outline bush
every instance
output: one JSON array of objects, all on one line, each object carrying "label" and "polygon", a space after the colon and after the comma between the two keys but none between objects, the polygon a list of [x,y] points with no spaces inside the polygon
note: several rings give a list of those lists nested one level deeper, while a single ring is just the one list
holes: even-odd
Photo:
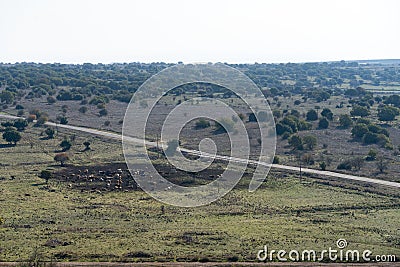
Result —
[{"label": "bush", "polygon": [[288,140],[289,145],[295,150],[302,150],[303,148],[303,142],[301,138],[297,135],[292,135],[294,136],[291,136]]},{"label": "bush", "polygon": [[3,133],[2,137],[3,137],[4,140],[11,144],[13,142],[15,146],[21,139],[21,136],[19,132],[13,127],[7,127]]},{"label": "bush", "polygon": [[319,129],[327,129],[329,126],[329,120],[328,122],[327,118],[323,117],[325,118],[321,118],[319,121],[318,126]]},{"label": "bush", "polygon": [[353,137],[362,139],[366,133],[367,134],[369,132],[368,127],[364,124],[356,124],[351,131]]},{"label": "bush", "polygon": [[351,118],[348,114],[344,114],[340,115],[339,119],[339,123],[341,127],[346,129],[347,128],[351,127],[353,123],[352,119]]},{"label": "bush", "polygon": [[320,169],[324,171],[326,170],[327,165],[325,161],[321,162],[319,164]]},{"label": "bush", "polygon": [[200,118],[200,119],[196,121],[195,126],[196,129],[202,129],[210,127],[210,122],[207,120],[203,118]]},{"label": "bush", "polygon": [[302,138],[303,144],[308,148],[306,149],[313,150],[317,144],[317,138],[315,136],[311,135],[307,135]]},{"label": "bush", "polygon": [[79,108],[79,112],[84,114],[85,113],[87,112],[88,108],[85,106],[83,106]]},{"label": "bush", "polygon": [[64,152],[65,153],[59,153],[55,155],[54,159],[56,162],[60,162],[60,165],[63,166],[64,166],[65,162],[69,160],[69,158],[68,154]]},{"label": "bush", "polygon": [[216,129],[215,130],[216,133],[223,133],[232,132],[234,129],[234,123],[233,121],[229,119],[224,118],[219,121],[221,122],[216,122],[215,125]]},{"label": "bush", "polygon": [[55,130],[53,128],[49,127],[47,129],[46,127],[45,134],[47,135],[48,139],[52,139],[54,138]]},{"label": "bush", "polygon": [[108,115],[108,111],[106,109],[102,109],[99,111],[99,115],[102,116],[107,116]]},{"label": "bush", "polygon": [[273,160],[273,164],[279,164],[280,162],[280,158],[278,156],[274,156]]},{"label": "bush", "polygon": [[321,112],[321,115],[329,120],[332,120],[333,119],[333,115],[332,111],[328,108],[324,108]]},{"label": "bush", "polygon": [[61,147],[63,151],[66,151],[70,149],[72,145],[72,144],[69,140],[65,139],[60,143],[60,147]]},{"label": "bush", "polygon": [[351,116],[355,116],[366,117],[370,115],[370,111],[365,107],[359,105],[355,105],[351,111],[351,113],[350,111]]},{"label": "bush", "polygon": [[47,185],[49,179],[53,178],[52,177],[52,172],[48,170],[42,170],[40,174],[39,175],[40,178],[45,179]]},{"label": "bush", "polygon": [[313,109],[309,110],[306,114],[306,120],[309,121],[314,121],[318,120],[318,113]]},{"label": "bush", "polygon": [[368,154],[366,158],[367,161],[374,161],[376,159],[377,155],[377,151],[373,149],[370,149]]},{"label": "bush", "polygon": [[350,170],[352,169],[352,165],[350,161],[348,160],[345,161],[340,163],[337,167],[338,170]]}]

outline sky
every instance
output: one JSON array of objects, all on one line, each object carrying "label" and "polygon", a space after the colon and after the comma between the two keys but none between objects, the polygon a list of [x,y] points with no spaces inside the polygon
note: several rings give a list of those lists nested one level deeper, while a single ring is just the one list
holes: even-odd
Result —
[{"label": "sky", "polygon": [[22,62],[67,63],[160,62],[175,63],[181,61],[185,63],[203,62],[252,63],[274,63],[377,59],[400,59],[400,1],[396,0],[249,0],[242,1],[230,0],[159,0],[111,0],[0,0],[0,62],[7,63]]}]

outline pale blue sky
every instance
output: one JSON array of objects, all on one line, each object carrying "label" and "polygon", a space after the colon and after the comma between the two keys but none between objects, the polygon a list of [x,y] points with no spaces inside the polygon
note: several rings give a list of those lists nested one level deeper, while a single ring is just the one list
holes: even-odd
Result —
[{"label": "pale blue sky", "polygon": [[294,62],[365,59],[400,58],[400,0],[283,0],[267,1],[203,0],[199,1],[181,0],[171,0],[157,1],[153,0],[131,1],[115,0],[111,1],[99,0],[0,0],[0,62],[52,62],[75,63],[90,62],[94,63],[127,62],[151,62],[155,61],[174,62],[227,62],[231,63],[276,62]]}]

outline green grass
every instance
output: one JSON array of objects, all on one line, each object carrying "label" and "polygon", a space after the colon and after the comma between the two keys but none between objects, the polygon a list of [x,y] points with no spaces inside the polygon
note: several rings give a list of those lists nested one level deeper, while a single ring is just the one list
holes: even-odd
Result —
[{"label": "green grass", "polygon": [[[351,249],[370,249],[376,254],[400,254],[399,199],[365,192],[319,184],[311,179],[302,180],[291,176],[281,178],[272,172],[261,188],[253,193],[248,192],[246,179],[223,198],[207,206],[196,208],[182,208],[165,205],[156,201],[142,191],[126,192],[92,193],[71,189],[65,184],[52,180],[48,186],[37,175],[40,170],[47,168],[58,169],[51,161],[58,144],[66,132],[53,140],[39,140],[40,129],[29,128],[22,142],[15,147],[0,148],[1,163],[0,176],[5,178],[0,181],[0,216],[4,221],[0,228],[0,261],[26,260],[36,251],[45,259],[89,261],[188,261],[195,260],[228,261],[235,257],[242,261],[256,261],[256,252],[265,245],[275,249],[302,249],[311,248],[319,250],[335,247],[337,238],[346,238]],[[70,164],[81,165],[123,161],[121,146],[118,142],[83,135],[76,138],[72,151],[73,155]],[[93,151],[82,152],[82,142],[89,138],[92,143]],[[57,240],[55,248],[48,245],[51,240]],[[34,148],[30,148],[29,140],[34,141]],[[14,180],[10,180],[10,175],[16,176]]]}]

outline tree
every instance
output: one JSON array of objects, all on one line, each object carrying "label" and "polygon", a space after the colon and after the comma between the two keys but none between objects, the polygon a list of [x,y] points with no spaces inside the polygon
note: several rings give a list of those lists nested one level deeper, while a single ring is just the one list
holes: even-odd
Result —
[{"label": "tree", "polygon": [[72,145],[70,141],[66,139],[65,139],[60,143],[60,147],[61,147],[63,151],[66,151],[70,149]]},{"label": "tree", "polygon": [[88,108],[85,106],[83,106],[79,108],[79,112],[84,114],[85,113],[87,112]]},{"label": "tree", "polygon": [[14,143],[15,146],[21,139],[21,136],[19,132],[13,127],[9,127],[4,131],[2,136],[4,140],[11,144]]},{"label": "tree", "polygon": [[388,163],[384,158],[383,156],[379,156],[377,159],[376,164],[377,168],[381,174],[382,173],[388,168]]},{"label": "tree", "polygon": [[26,130],[24,129],[28,126],[28,122],[26,120],[22,119],[18,119],[14,121],[13,125],[16,129],[17,128],[18,131],[21,131]]},{"label": "tree", "polygon": [[203,118],[200,118],[200,119],[196,121],[195,126],[196,129],[202,129],[210,127],[210,122]]},{"label": "tree", "polygon": [[0,94],[0,102],[5,102],[7,104],[12,104],[14,100],[14,94],[11,92],[7,90],[3,90]]},{"label": "tree", "polygon": [[363,138],[365,134],[369,132],[367,125],[363,124],[359,123],[361,124],[357,124],[352,128],[351,132],[353,137],[355,138],[359,138],[359,139]]},{"label": "tree", "polygon": [[324,117],[320,119],[318,124],[318,128],[321,129],[327,129],[329,126],[329,120],[328,122],[327,118]]},{"label": "tree", "polygon": [[309,121],[314,121],[318,120],[318,113],[313,109],[309,110],[306,114],[306,120]]},{"label": "tree", "polygon": [[219,121],[221,122],[215,122],[215,132],[218,133],[223,133],[232,132],[234,129],[234,123],[233,121],[229,119],[224,118]]},{"label": "tree", "polygon": [[64,125],[68,124],[68,121],[67,117],[63,116],[60,116],[58,117],[59,123]]},{"label": "tree", "polygon": [[384,106],[384,107],[378,110],[378,119],[381,121],[394,121],[396,116],[399,115],[399,109],[395,107],[388,106]]},{"label": "tree", "polygon": [[45,124],[48,120],[48,117],[46,116],[42,116],[44,115],[41,116],[37,119],[36,126],[41,126]]},{"label": "tree", "polygon": [[85,150],[86,151],[92,149],[90,147],[91,143],[89,141],[85,141],[83,144],[85,147],[84,151]]},{"label": "tree", "polygon": [[303,142],[300,136],[296,135],[292,135],[294,136],[291,136],[288,140],[289,145],[295,150],[302,150],[303,148]]},{"label": "tree", "polygon": [[46,127],[45,134],[46,134],[48,139],[52,139],[54,138],[55,130],[53,128],[49,127],[47,129]]},{"label": "tree", "polygon": [[64,153],[59,153],[55,155],[54,159],[56,162],[60,162],[60,165],[63,166],[64,166],[64,163],[69,160],[69,157],[67,153],[63,152]]},{"label": "tree", "polygon": [[48,96],[47,99],[48,104],[52,104],[56,103],[56,99],[54,97],[50,96]]},{"label": "tree", "polygon": [[325,171],[327,166],[326,162],[324,161],[323,161],[319,163],[319,166],[321,170]]},{"label": "tree", "polygon": [[339,123],[342,128],[350,128],[348,127],[352,126],[353,122],[351,118],[348,114],[343,114],[341,115],[340,115],[339,119]]},{"label": "tree", "polygon": [[315,163],[313,155],[311,153],[308,153],[304,154],[301,158],[302,162],[307,165],[313,165]]},{"label": "tree", "polygon": [[52,175],[51,171],[47,170],[42,170],[40,174],[39,173],[39,177],[45,179],[46,183],[47,184],[50,178],[51,180],[52,176]]},{"label": "tree", "polygon": [[317,144],[317,138],[315,136],[311,135],[307,135],[302,138],[303,143],[309,150],[313,150]]},{"label": "tree", "polygon": [[367,161],[372,161],[376,160],[377,155],[377,151],[373,149],[370,149],[368,154],[366,158]]},{"label": "tree", "polygon": [[332,120],[333,118],[333,113],[329,108],[325,108],[321,111],[321,115],[329,120]]},{"label": "tree", "polygon": [[99,112],[99,115],[102,116],[107,116],[108,112],[105,108],[103,110],[102,108]]},{"label": "tree", "polygon": [[366,107],[358,105],[355,105],[350,112],[351,116],[357,116],[366,117],[370,115],[370,112]]}]

